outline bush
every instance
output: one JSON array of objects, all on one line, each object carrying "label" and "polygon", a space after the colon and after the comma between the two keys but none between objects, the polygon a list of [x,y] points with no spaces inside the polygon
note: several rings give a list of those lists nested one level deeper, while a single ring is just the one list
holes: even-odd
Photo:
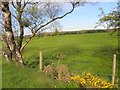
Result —
[{"label": "bush", "polygon": [[51,77],[52,79],[54,76],[55,71],[54,68],[50,65],[46,65],[48,66],[44,66],[44,70],[43,71],[45,74],[46,75]]},{"label": "bush", "polygon": [[54,36],[54,33],[52,32],[46,32],[38,35],[40,36],[38,37],[43,37]]},{"label": "bush", "polygon": [[61,65],[59,65],[56,67],[57,77],[58,80],[69,80],[70,76],[67,65],[59,64]]},{"label": "bush", "polygon": [[35,68],[39,63],[39,61],[37,60],[35,61],[26,61],[24,62],[27,67]]},{"label": "bush", "polygon": [[70,80],[73,81],[77,82],[80,87],[87,88],[113,88],[113,85],[109,82],[106,81],[99,77],[96,77],[92,75],[89,73],[83,73],[80,77],[79,75],[73,76],[72,77],[71,75]]},{"label": "bush", "polygon": [[[37,57],[34,55],[24,61],[24,63],[27,67],[34,68],[39,64],[39,57]],[[34,58],[35,57],[37,58]]]},{"label": "bush", "polygon": [[59,66],[59,64],[56,66],[50,65],[44,66],[44,70],[43,71],[45,74],[46,75],[50,77],[55,79],[60,80],[68,81],[70,78],[70,76],[67,65],[60,64]]},{"label": "bush", "polygon": [[59,35],[63,35],[76,34],[83,34],[92,33],[96,33],[109,32],[109,30],[103,29],[91,30],[87,30],[73,31],[66,31],[58,32],[60,31],[56,29],[54,32],[47,32],[41,33],[37,36],[42,37],[52,36]]}]

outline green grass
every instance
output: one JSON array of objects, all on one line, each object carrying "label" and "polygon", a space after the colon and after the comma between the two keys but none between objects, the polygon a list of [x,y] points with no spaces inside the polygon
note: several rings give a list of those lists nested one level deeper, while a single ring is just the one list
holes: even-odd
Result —
[{"label": "green grass", "polygon": [[[29,44],[25,49],[23,53],[24,60],[29,63],[32,62],[38,62],[39,60],[39,52],[41,48],[43,52],[43,65],[46,65],[51,63],[52,60],[55,63],[57,63],[58,59],[57,55],[61,54],[62,53],[64,57],[63,57],[59,63],[68,65],[69,69],[70,72],[73,73],[80,74],[84,72],[89,72],[93,74],[94,75],[102,77],[107,80],[110,81],[111,81],[112,67],[112,59],[114,51],[114,49],[117,49],[118,41],[117,35],[109,35],[109,33],[96,33],[92,34],[88,34],[68,35],[61,36],[41,37],[35,37]],[[64,82],[60,82],[56,80],[50,78],[44,75],[43,73],[39,72],[39,69],[38,64],[36,67],[32,68],[25,67],[13,64],[14,63],[10,64],[8,62],[4,61],[3,62],[3,87],[23,87],[23,88],[27,87],[31,87],[38,88],[38,87],[43,88],[45,87],[50,88],[55,86],[60,87],[76,87],[76,85],[74,84],[69,84]]]},{"label": "green grass", "polygon": [[6,70],[8,71],[3,71],[3,88],[7,88],[5,87],[10,88],[47,88],[45,87],[50,88],[52,88],[56,86],[59,87],[64,87],[62,88],[69,87],[73,87],[73,85],[70,85],[64,82],[59,82],[46,76],[42,73],[36,68],[37,69],[23,67],[23,66],[12,64],[14,63],[6,63],[8,64],[4,64],[3,68],[4,68],[3,70],[7,69]]}]

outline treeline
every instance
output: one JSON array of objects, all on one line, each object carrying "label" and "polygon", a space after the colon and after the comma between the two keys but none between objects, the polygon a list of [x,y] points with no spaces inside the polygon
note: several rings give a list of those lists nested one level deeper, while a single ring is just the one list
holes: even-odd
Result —
[{"label": "treeline", "polygon": [[[39,34],[38,34],[35,36],[42,37],[51,36],[62,35],[66,35],[79,34],[83,34],[94,33],[98,33],[111,32],[111,34],[115,32],[114,31],[113,29],[108,30],[106,29],[98,29],[96,30],[87,30],[73,31],[56,31],[56,30],[53,32],[43,32]],[[29,37],[31,35],[27,35],[24,37]],[[118,33],[119,34],[120,36],[120,33]],[[119,28],[119,30],[120,30],[120,29]]]},{"label": "treeline", "polygon": [[73,31],[61,31],[49,32],[45,32],[38,34],[39,37],[50,36],[62,35],[75,34],[85,34],[92,33],[96,33],[109,32],[113,30],[99,29],[101,30],[97,29],[99,30],[87,30]]}]

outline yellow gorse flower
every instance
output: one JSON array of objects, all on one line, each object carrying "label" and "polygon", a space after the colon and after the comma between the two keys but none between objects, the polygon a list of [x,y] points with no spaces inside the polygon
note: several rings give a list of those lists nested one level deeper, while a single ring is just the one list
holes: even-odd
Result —
[{"label": "yellow gorse flower", "polygon": [[80,76],[76,75],[78,76],[74,76],[70,77],[71,82],[72,81],[76,81],[80,86],[81,87],[85,87],[98,88],[112,88],[113,86],[111,83],[104,80],[102,78],[93,76],[91,73],[85,73],[85,72]]}]

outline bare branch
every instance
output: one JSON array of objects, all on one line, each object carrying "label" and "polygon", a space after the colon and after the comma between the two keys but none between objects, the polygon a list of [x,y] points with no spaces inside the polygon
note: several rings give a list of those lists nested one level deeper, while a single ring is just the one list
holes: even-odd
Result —
[{"label": "bare branch", "polygon": [[0,21],[1,26],[5,27],[4,26],[4,24]]},{"label": "bare branch", "polygon": [[36,33],[42,28],[46,26],[52,22],[56,20],[61,19],[67,15],[73,12],[75,8],[74,9],[74,5],[73,4],[73,8],[68,12],[61,16],[55,18],[49,21],[45,24],[40,26],[35,32]]},{"label": "bare branch", "polygon": [[17,21],[17,17],[12,13],[11,14]]},{"label": "bare branch", "polygon": [[24,4],[21,9],[22,13],[24,9],[29,2],[29,0],[25,1],[27,2],[24,2]]},{"label": "bare branch", "polygon": [[31,31],[33,35],[34,31],[33,30],[36,26],[32,28],[33,27],[28,26],[30,27],[28,27]]},{"label": "bare branch", "polygon": [[14,1],[12,0],[11,5],[12,3],[12,5],[16,10],[16,6],[14,5]]},{"label": "bare branch", "polygon": [[26,42],[27,43],[22,44],[24,45],[22,46],[20,52],[21,50],[21,53],[24,48],[31,40],[41,28],[42,28],[55,21],[56,20],[61,19],[67,15],[73,12],[75,8],[73,4],[72,5],[72,9],[68,12],[61,16],[55,18],[42,25],[38,28],[37,27],[37,31],[36,29],[35,31],[29,38]]}]

